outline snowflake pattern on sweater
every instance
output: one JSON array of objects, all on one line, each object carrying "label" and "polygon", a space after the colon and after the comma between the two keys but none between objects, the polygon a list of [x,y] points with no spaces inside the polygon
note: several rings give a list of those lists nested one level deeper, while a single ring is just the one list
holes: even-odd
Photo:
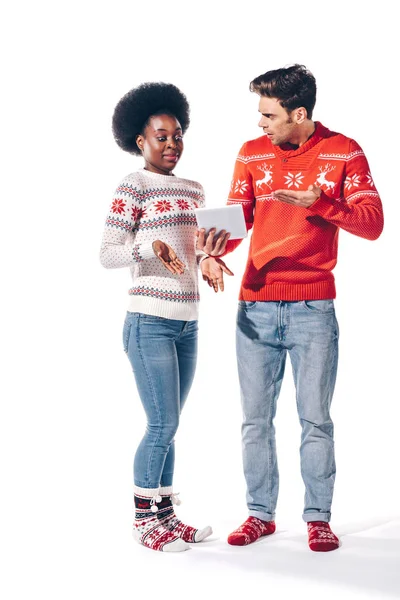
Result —
[{"label": "snowflake pattern on sweater", "polygon": [[[204,207],[205,203],[203,188],[199,183],[174,176],[163,175],[142,169],[126,176],[116,189],[106,220],[101,247],[100,258],[102,265],[107,268],[130,267],[133,284],[129,291],[130,302],[128,308],[132,312],[140,312],[166,318],[188,320],[194,320],[198,318],[199,291],[198,286],[198,264],[204,253],[196,250],[196,237],[197,223],[194,209]],[[152,243],[156,240],[160,240],[170,245],[186,267],[183,275],[174,275],[168,271],[154,254]]]}]

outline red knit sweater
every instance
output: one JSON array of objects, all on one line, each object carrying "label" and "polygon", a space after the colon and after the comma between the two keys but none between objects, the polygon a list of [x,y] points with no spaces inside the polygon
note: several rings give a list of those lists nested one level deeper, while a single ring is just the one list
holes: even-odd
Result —
[{"label": "red knit sweater", "polygon": [[[317,121],[314,135],[304,144],[296,150],[272,145],[267,136],[262,136],[243,145],[237,158],[228,203],[242,205],[248,230],[253,229],[251,239],[248,259],[241,286],[240,299],[250,301],[284,300],[289,301],[327,299],[336,297],[334,278],[332,271],[336,264],[339,228],[361,237],[372,240],[378,238],[383,228],[383,213],[379,195],[374,185],[366,158],[360,146],[353,140],[329,130]],[[320,198],[308,209],[278,201],[271,196],[276,189],[306,190],[311,183],[323,189]],[[241,240],[231,240],[228,244],[225,254],[235,249]]]}]

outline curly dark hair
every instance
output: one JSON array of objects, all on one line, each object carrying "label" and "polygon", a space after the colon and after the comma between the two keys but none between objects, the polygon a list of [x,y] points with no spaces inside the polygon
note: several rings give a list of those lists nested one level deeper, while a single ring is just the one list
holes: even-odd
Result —
[{"label": "curly dark hair", "polygon": [[257,77],[250,84],[250,90],[262,96],[273,98],[277,98],[283,108],[290,112],[296,108],[303,107],[307,109],[307,117],[311,119],[316,100],[316,81],[314,75],[303,65],[295,64],[288,67],[269,71]]},{"label": "curly dark hair", "polygon": [[140,155],[141,153],[136,143],[137,136],[144,133],[144,129],[153,115],[167,114],[176,118],[180,123],[184,134],[190,123],[189,113],[190,109],[186,96],[173,84],[158,82],[146,82],[132,89],[122,97],[115,108],[112,120],[112,131],[117,144],[124,150],[130,153]]}]

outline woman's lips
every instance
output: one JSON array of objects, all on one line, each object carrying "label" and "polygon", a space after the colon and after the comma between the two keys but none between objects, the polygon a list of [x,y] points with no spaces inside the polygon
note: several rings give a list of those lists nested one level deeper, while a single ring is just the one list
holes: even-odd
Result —
[{"label": "woman's lips", "polygon": [[179,158],[179,155],[177,154],[171,154],[169,155],[164,155],[164,158],[169,161],[173,162],[177,162]]}]

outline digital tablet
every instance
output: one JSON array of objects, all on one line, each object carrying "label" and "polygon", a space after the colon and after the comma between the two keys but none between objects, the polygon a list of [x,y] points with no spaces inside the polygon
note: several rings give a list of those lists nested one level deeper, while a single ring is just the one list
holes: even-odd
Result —
[{"label": "digital tablet", "polygon": [[216,208],[203,208],[195,209],[196,218],[199,229],[204,228],[207,234],[211,228],[216,228],[216,233],[223,229],[224,229],[231,234],[229,239],[242,239],[247,237],[247,232],[242,205],[240,204]]}]

